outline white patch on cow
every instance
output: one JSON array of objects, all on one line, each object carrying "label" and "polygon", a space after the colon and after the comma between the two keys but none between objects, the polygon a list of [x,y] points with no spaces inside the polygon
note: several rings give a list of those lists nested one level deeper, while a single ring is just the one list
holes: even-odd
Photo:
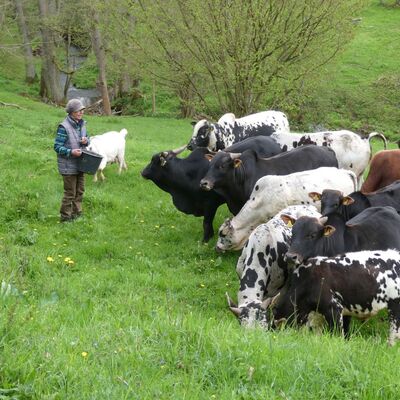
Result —
[{"label": "white patch on cow", "polygon": [[327,188],[341,191],[346,195],[356,190],[355,176],[351,171],[338,169],[331,167],[322,167],[314,170],[304,171],[282,176],[270,175],[260,178],[256,183],[248,201],[245,204],[237,215],[231,219],[224,222],[219,229],[219,237],[217,243],[217,248],[224,251],[241,249],[253,230],[259,225],[271,219],[284,207],[297,204],[303,204],[305,205],[313,203],[320,211],[320,202],[313,202],[308,195],[309,192],[321,192]]}]

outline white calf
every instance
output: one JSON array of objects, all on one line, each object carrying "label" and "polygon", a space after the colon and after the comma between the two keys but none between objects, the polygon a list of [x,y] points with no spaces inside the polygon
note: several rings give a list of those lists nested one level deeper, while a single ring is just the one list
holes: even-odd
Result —
[{"label": "white calf", "polygon": [[238,250],[243,247],[251,232],[259,225],[267,221],[277,214],[279,210],[290,205],[303,204],[315,204],[320,212],[320,202],[315,203],[308,195],[311,192],[319,192],[318,188],[339,190],[346,194],[356,190],[356,179],[355,175],[352,171],[334,168],[335,167],[322,167],[320,168],[281,176],[273,175],[264,176],[257,181],[251,194],[249,199],[235,217],[226,220],[219,229],[219,237],[216,246],[216,251]]},{"label": "white calf", "polygon": [[95,183],[100,175],[101,180],[105,179],[103,171],[108,163],[118,162],[119,166],[118,174],[120,174],[123,169],[128,169],[125,160],[125,142],[127,131],[124,127],[120,132],[112,131],[100,135],[94,136],[90,139],[90,144],[87,149],[101,155],[103,158],[93,179]]}]

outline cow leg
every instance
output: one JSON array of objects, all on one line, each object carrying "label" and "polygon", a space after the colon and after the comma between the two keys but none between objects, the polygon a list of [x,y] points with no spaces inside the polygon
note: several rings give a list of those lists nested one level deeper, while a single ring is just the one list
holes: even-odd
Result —
[{"label": "cow leg", "polygon": [[103,170],[99,170],[100,174],[100,178],[103,182],[105,179],[105,177],[103,173]]},{"label": "cow leg", "polygon": [[349,339],[350,335],[349,329],[350,327],[351,317],[349,316],[343,316],[343,329],[344,335],[346,339]]},{"label": "cow leg", "polygon": [[390,328],[389,332],[388,343],[389,346],[393,346],[395,344],[396,340],[400,340],[400,299],[395,299],[397,300],[389,300],[388,304],[388,308]]},{"label": "cow leg", "polygon": [[336,305],[332,305],[324,314],[325,318],[327,322],[329,330],[333,333],[337,328],[343,335],[343,322],[342,309]]},{"label": "cow leg", "polygon": [[203,233],[204,231],[203,238],[203,242],[206,243],[214,236],[213,222],[217,209],[217,207],[213,207],[209,208],[206,208],[203,220]]},{"label": "cow leg", "polygon": [[97,170],[94,175],[93,180],[93,182],[97,182],[98,178],[98,170]]}]

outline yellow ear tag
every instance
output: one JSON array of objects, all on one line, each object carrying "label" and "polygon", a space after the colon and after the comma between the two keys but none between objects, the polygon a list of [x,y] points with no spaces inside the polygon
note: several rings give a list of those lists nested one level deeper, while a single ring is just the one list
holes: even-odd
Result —
[{"label": "yellow ear tag", "polygon": [[290,229],[293,225],[291,220],[288,220],[287,225]]}]

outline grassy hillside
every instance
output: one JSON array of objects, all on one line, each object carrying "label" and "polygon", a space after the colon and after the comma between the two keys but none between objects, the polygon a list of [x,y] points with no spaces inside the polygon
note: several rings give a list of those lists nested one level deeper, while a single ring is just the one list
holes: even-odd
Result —
[{"label": "grassy hillside", "polygon": [[[0,281],[4,282],[0,297],[0,397],[7,399],[256,399],[260,398],[277,399],[397,399],[399,391],[400,355],[397,347],[388,348],[385,342],[389,325],[384,317],[355,325],[351,341],[346,341],[337,336],[317,336],[306,331],[268,332],[242,329],[227,309],[225,291],[235,296],[239,286],[235,270],[238,254],[217,255],[213,249],[215,239],[206,246],[200,242],[202,231],[200,219],[180,213],[174,208],[168,195],[140,177],[140,172],[154,152],[180,146],[188,140],[191,128],[186,121],[146,118],[88,117],[88,129],[91,134],[128,128],[127,151],[128,172],[117,177],[115,164],[106,169],[107,182],[95,185],[88,176],[83,219],[69,224],[58,224],[58,213],[62,190],[52,147],[56,125],[64,116],[63,110],[50,107],[0,89],[1,101],[17,104],[24,109],[3,106],[0,111],[0,173]],[[223,206],[218,212],[214,227],[219,226],[229,213]]]}]

